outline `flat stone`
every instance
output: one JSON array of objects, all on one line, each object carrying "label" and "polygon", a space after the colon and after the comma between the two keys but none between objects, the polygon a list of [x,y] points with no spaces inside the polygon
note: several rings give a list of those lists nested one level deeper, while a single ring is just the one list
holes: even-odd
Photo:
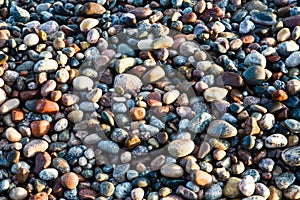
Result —
[{"label": "flat stone", "polygon": [[95,27],[99,24],[99,20],[92,18],[87,18],[83,20],[80,24],[80,30],[83,32],[88,31]]},{"label": "flat stone", "polygon": [[226,72],[221,75],[222,79],[224,85],[229,85],[233,87],[240,87],[244,86],[244,82],[242,78],[239,74],[232,72]]},{"label": "flat stone", "polygon": [[58,66],[57,62],[55,60],[51,59],[43,59],[45,60],[41,60],[37,62],[34,66],[34,72],[38,73],[45,72],[50,73],[55,71],[56,69],[57,71]]},{"label": "flat stone", "polygon": [[76,77],[73,81],[73,85],[74,89],[79,90],[83,90],[92,89],[94,84],[93,80],[90,78],[86,76],[80,76]]},{"label": "flat stone", "polygon": [[168,151],[170,154],[172,156],[176,158],[183,157],[188,155],[193,151],[195,146],[193,141],[189,139],[177,139],[179,140],[175,140],[169,143],[168,147]]},{"label": "flat stone", "polygon": [[44,169],[39,173],[39,177],[43,180],[46,180],[47,181],[56,179],[58,176],[58,171],[56,169],[52,168],[46,168],[48,169]]},{"label": "flat stone", "polygon": [[99,17],[106,12],[106,10],[101,4],[92,2],[87,2],[89,3],[85,3],[81,8],[80,6],[80,13],[84,16],[88,16],[97,18],[98,17]]},{"label": "flat stone", "polygon": [[280,134],[273,134],[269,136],[265,139],[265,146],[268,148],[278,148],[285,147],[287,145],[288,141],[286,137],[284,135]]},{"label": "flat stone", "polygon": [[179,165],[175,164],[166,164],[161,167],[160,172],[163,176],[170,178],[179,178],[183,176],[184,172],[184,170]]},{"label": "flat stone", "polygon": [[230,177],[227,181],[223,189],[223,192],[224,196],[231,198],[237,198],[242,196],[242,193],[240,191],[238,186],[242,180],[242,179],[235,177]]},{"label": "flat stone", "polygon": [[159,66],[155,66],[155,67],[151,69],[144,74],[143,79],[144,83],[153,83],[161,79],[166,75],[164,70],[163,68]]},{"label": "flat stone", "polygon": [[300,65],[300,51],[296,51],[294,52],[290,55],[289,56],[285,61],[286,67],[287,67],[291,68],[296,67]]},{"label": "flat stone", "polygon": [[14,109],[18,108],[20,104],[20,103],[19,99],[15,98],[11,99],[10,99],[6,101],[1,105],[0,110],[0,114],[2,114],[2,115],[7,113]]},{"label": "flat stone", "polygon": [[277,186],[280,190],[286,189],[291,185],[293,184],[296,179],[296,177],[290,172],[285,172],[283,173],[279,176],[275,177],[275,182]]},{"label": "flat stone", "polygon": [[227,122],[223,120],[216,120],[212,122],[211,122],[207,130],[207,134],[208,134],[214,137],[220,138],[224,138],[235,137],[233,136],[237,135],[237,129],[233,126]]},{"label": "flat stone", "polygon": [[273,13],[271,12],[261,11],[254,10],[250,12],[251,16],[251,19],[256,23],[263,25],[271,26],[272,25],[276,22],[277,16]]},{"label": "flat stone", "polygon": [[292,132],[295,133],[299,133],[300,131],[300,122],[294,119],[287,119],[284,121],[284,125]]},{"label": "flat stone", "polygon": [[300,15],[293,15],[295,16],[290,16],[283,19],[284,26],[288,27],[289,28],[294,28],[296,26],[300,26]]},{"label": "flat stone", "polygon": [[33,140],[29,142],[25,145],[23,149],[23,153],[25,157],[30,158],[36,155],[37,153],[46,151],[47,150],[49,145],[48,144],[46,141],[39,139],[33,139]]},{"label": "flat stone", "polygon": [[114,88],[115,88],[119,87],[124,89],[124,91],[139,90],[142,86],[143,84],[140,78],[134,75],[128,74],[120,74],[116,76],[114,82]]},{"label": "flat stone", "polygon": [[152,11],[151,8],[138,7],[133,9],[132,9],[128,12],[132,13],[137,17],[135,18],[142,19],[143,19],[151,15]]},{"label": "flat stone", "polygon": [[117,143],[116,143],[112,141],[100,141],[98,144],[98,148],[100,148],[102,150],[112,154],[118,154],[118,153],[120,149]]},{"label": "flat stone", "polygon": [[159,49],[172,47],[172,46],[174,42],[174,41],[171,37],[167,36],[162,36],[162,37],[154,39],[152,44],[152,48],[155,49]]},{"label": "flat stone", "polygon": [[225,98],[228,92],[228,90],[224,88],[215,87],[211,87],[207,89],[206,89],[203,94],[204,97],[207,102],[211,102],[217,100],[221,100]]},{"label": "flat stone", "polygon": [[16,187],[12,189],[9,193],[9,197],[13,200],[22,200],[26,198],[28,194],[27,190],[21,187]]}]

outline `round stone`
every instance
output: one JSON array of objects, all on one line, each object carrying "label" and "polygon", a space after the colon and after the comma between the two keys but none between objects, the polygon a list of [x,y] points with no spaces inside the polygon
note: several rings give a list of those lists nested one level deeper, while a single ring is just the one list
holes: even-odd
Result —
[{"label": "round stone", "polygon": [[206,89],[203,94],[204,97],[207,102],[211,102],[217,100],[223,100],[226,96],[228,92],[227,89],[223,88],[216,87],[212,87],[207,89]]},{"label": "round stone", "polygon": [[71,190],[72,189],[76,188],[79,182],[78,176],[74,173],[73,172],[69,172],[65,174],[61,177],[61,182],[63,186]]},{"label": "round stone", "polygon": [[106,181],[105,181],[101,183],[100,186],[100,194],[106,197],[108,197],[112,196],[115,190],[115,185],[114,187],[113,183]]},{"label": "round stone", "polygon": [[9,197],[13,200],[22,200],[26,198],[28,194],[27,190],[21,187],[16,187],[12,189],[9,193]]},{"label": "round stone", "polygon": [[28,46],[29,47],[37,45],[39,43],[39,39],[38,35],[34,33],[29,33],[31,34],[26,35],[23,40],[24,44]]},{"label": "round stone", "polygon": [[257,85],[258,85],[263,81],[265,80],[265,72],[263,68],[259,66],[252,66],[248,68],[243,72],[244,81],[248,84],[252,86]]},{"label": "round stone", "polygon": [[90,78],[86,76],[80,76],[76,77],[73,81],[73,85],[74,89],[79,90],[83,90],[92,89],[94,84],[93,80]]},{"label": "round stone", "polygon": [[241,182],[240,182],[238,186],[240,191],[241,191],[242,194],[246,196],[250,196],[254,193],[255,189],[255,182],[252,176],[246,175],[248,176],[245,176]]}]

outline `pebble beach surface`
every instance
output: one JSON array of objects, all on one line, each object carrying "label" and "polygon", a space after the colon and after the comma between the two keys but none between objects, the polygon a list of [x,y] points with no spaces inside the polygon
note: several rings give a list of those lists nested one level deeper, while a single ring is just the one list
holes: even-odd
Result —
[{"label": "pebble beach surface", "polygon": [[299,141],[300,125],[300,3],[296,0],[128,0],[63,0],[59,1],[49,0],[0,0],[0,200],[54,200],[58,199],[77,200],[111,200],[115,199],[138,200],[230,200],[295,200],[300,199],[300,145]]}]

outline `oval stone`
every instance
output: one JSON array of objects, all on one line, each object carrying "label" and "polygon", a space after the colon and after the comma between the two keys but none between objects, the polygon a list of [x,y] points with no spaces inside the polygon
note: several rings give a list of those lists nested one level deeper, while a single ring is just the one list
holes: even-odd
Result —
[{"label": "oval stone", "polygon": [[168,151],[170,155],[176,158],[183,157],[189,155],[194,149],[195,145],[193,141],[189,139],[177,139],[179,140],[175,140],[169,143],[168,147]]},{"label": "oval stone", "polygon": [[160,170],[161,174],[166,177],[173,178],[178,178],[182,177],[184,173],[183,168],[176,164],[165,164],[165,166],[164,164]]},{"label": "oval stone", "polygon": [[273,134],[269,136],[268,136],[265,141],[265,146],[268,148],[278,148],[286,146],[288,142],[287,138],[284,135],[280,134]]},{"label": "oval stone", "polygon": [[221,138],[226,138],[233,137],[237,135],[237,129],[233,126],[227,122],[223,120],[216,120],[211,123],[210,124],[207,131],[208,134],[214,137]]},{"label": "oval stone", "polygon": [[285,163],[290,166],[300,166],[300,146],[295,146],[297,147],[292,147],[284,150],[281,155],[282,158]]}]

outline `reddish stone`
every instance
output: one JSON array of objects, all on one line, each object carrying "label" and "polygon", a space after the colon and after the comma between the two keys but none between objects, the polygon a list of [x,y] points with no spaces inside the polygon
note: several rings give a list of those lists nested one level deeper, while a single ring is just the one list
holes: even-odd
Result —
[{"label": "reddish stone", "polygon": [[82,200],[94,200],[97,196],[97,192],[94,191],[90,189],[82,189],[81,191],[80,189],[79,195],[79,199]]},{"label": "reddish stone", "polygon": [[40,90],[31,90],[29,91],[24,91],[20,92],[20,100],[24,102],[25,101],[33,99],[38,97],[40,92],[38,91]]},{"label": "reddish stone", "polygon": [[55,113],[59,112],[59,105],[55,102],[45,99],[41,99],[37,101],[35,107],[36,112],[44,114],[48,114]]},{"label": "reddish stone", "polygon": [[242,78],[239,74],[232,72],[226,72],[222,74],[222,78],[224,85],[229,85],[233,87],[242,87],[244,84],[244,82]]},{"label": "reddish stone", "polygon": [[272,100],[277,101],[284,101],[288,99],[288,96],[285,91],[281,90],[275,90],[272,94]]},{"label": "reddish stone", "polygon": [[50,123],[48,121],[44,120],[39,120],[41,121],[34,121],[30,124],[31,132],[33,136],[39,138],[45,135],[49,132],[50,128]]},{"label": "reddish stone", "polygon": [[197,19],[197,15],[193,12],[189,12],[191,13],[188,13],[182,16],[182,18],[181,18],[183,23],[185,24],[190,23],[194,23]]},{"label": "reddish stone", "polygon": [[138,7],[137,8],[131,9],[129,12],[135,15],[137,19],[143,19],[151,15],[152,14],[152,10],[150,8]]},{"label": "reddish stone", "polygon": [[152,107],[150,106],[162,106],[161,95],[160,93],[156,92],[151,92],[151,93],[147,95],[146,100],[146,101],[148,105],[148,106]]},{"label": "reddish stone", "polygon": [[272,62],[273,63],[278,61],[282,58],[280,56],[276,55],[272,55],[267,57],[266,57],[268,61]]},{"label": "reddish stone", "polygon": [[47,168],[51,163],[51,155],[50,157],[49,153],[45,152],[41,152],[37,154],[35,158],[35,164],[34,173],[37,174],[43,169]]},{"label": "reddish stone", "polygon": [[30,200],[48,200],[48,194],[45,192],[41,192],[39,193],[38,193],[30,197]]},{"label": "reddish stone", "polygon": [[20,110],[18,109],[14,109],[12,112],[12,120],[15,122],[21,122],[25,117],[24,113]]},{"label": "reddish stone", "polygon": [[254,42],[255,40],[255,38],[251,35],[246,35],[248,36],[244,36],[240,38],[242,40],[243,44],[250,44]]}]

